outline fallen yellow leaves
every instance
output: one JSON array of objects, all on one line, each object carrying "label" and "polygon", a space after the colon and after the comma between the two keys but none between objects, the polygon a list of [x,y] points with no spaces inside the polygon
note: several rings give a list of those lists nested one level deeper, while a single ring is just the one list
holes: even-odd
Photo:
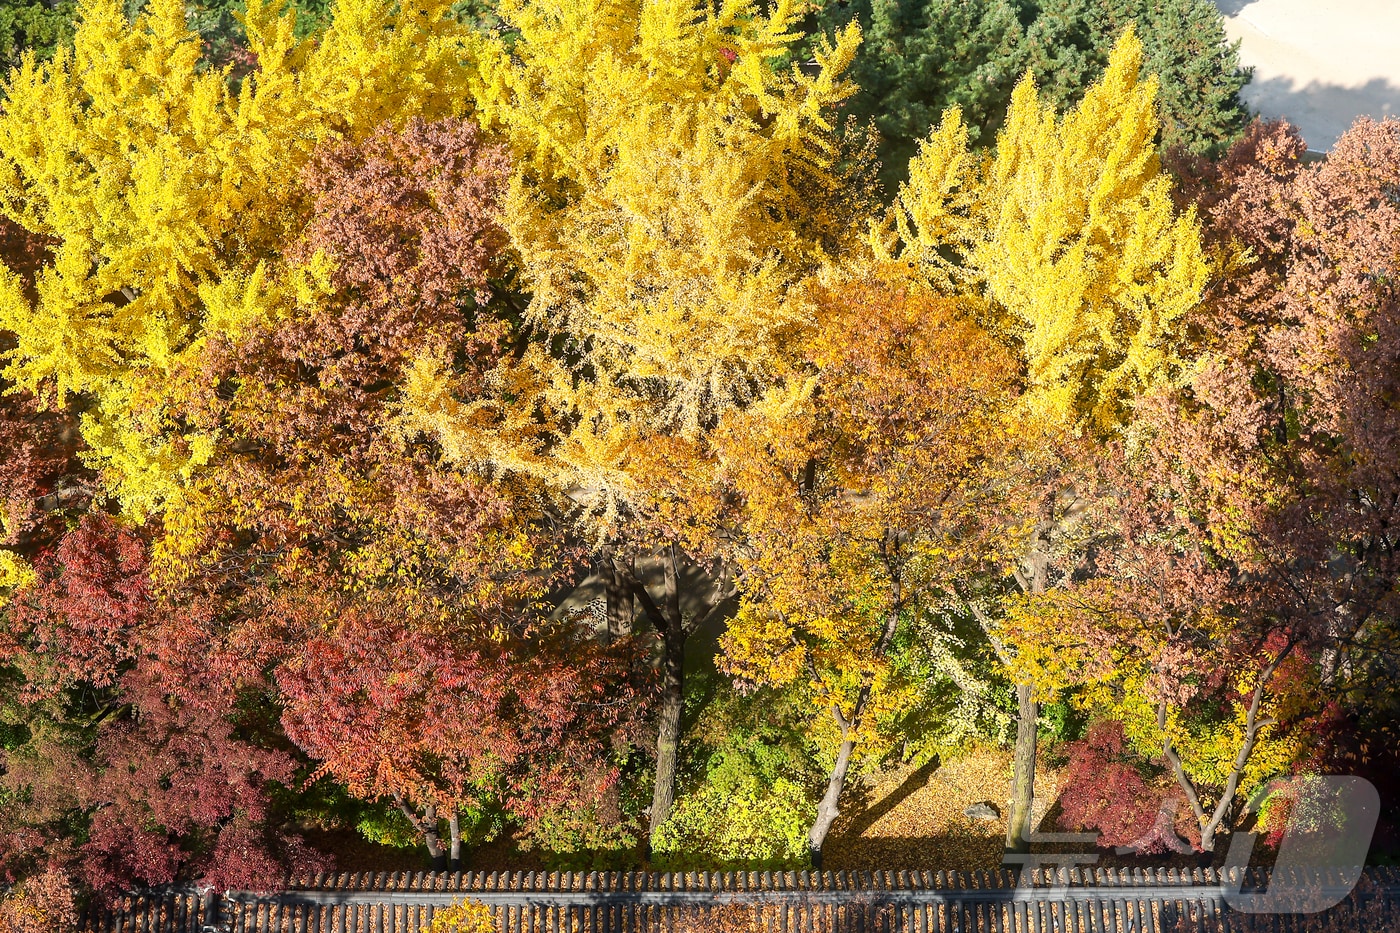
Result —
[{"label": "fallen yellow leaves", "polygon": [[[979,802],[989,802],[1004,812],[1010,799],[1011,753],[998,749],[979,749],[935,768],[906,766],[866,777],[863,783],[850,788],[851,793],[825,847],[824,867],[833,870],[917,870],[969,871],[997,869],[1001,864],[1006,826],[1004,818],[993,821],[976,821],[964,815],[964,808]],[[1042,762],[1037,769],[1037,800],[1053,801],[1058,794],[1061,772]],[[1045,810],[1036,807],[1037,817]]]}]

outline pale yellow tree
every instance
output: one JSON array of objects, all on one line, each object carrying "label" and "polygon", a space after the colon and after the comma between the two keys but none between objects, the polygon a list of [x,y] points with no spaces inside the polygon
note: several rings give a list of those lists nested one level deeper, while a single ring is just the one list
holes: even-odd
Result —
[{"label": "pale yellow tree", "polygon": [[993,156],[982,159],[969,151],[960,111],[950,110],[911,163],[910,181],[901,191],[897,209],[898,228],[910,253],[940,271],[954,264],[957,274],[979,283],[1005,316],[1002,324],[1021,345],[1028,372],[1027,404],[1047,415],[1109,432],[1124,421],[1126,403],[1158,380],[1178,374],[1182,364],[1181,319],[1200,300],[1209,272],[1194,211],[1176,212],[1170,196],[1171,178],[1162,170],[1157,149],[1156,76],[1141,77],[1142,45],[1130,29],[1117,43],[1106,71],[1077,107],[1061,116],[1042,101],[1029,75],[1017,87]]},{"label": "pale yellow tree", "polygon": [[[1094,491],[1075,481],[1076,461],[1095,440],[1118,433],[1127,422],[1133,399],[1157,384],[1179,377],[1187,363],[1182,319],[1200,300],[1209,272],[1194,211],[1176,212],[1157,150],[1156,77],[1141,77],[1142,47],[1131,29],[1119,39],[1103,77],[1088,90],[1081,104],[1062,116],[1043,103],[1029,74],[1017,88],[993,154],[973,154],[959,110],[951,109],[914,158],[890,223],[874,237],[879,250],[894,249],[921,265],[935,282],[979,291],[988,301],[986,322],[1020,348],[1027,389],[1018,404],[1038,429],[1056,425],[1064,436],[1063,457],[1048,457],[1042,492],[1021,497],[1034,508],[1009,526],[1026,536],[1008,572],[1009,590],[1036,599],[1065,578],[1085,533],[1078,520]],[[1033,683],[1017,683],[1019,719],[1008,845],[1022,847],[1031,816],[1038,707]],[[990,631],[996,610],[985,599],[968,601]],[[1005,664],[1014,665],[1015,645],[994,641]]]},{"label": "pale yellow tree", "polygon": [[850,173],[838,170],[833,108],[854,90],[840,79],[860,38],[854,25],[817,53],[817,74],[775,68],[774,61],[791,54],[800,7],[784,1],[763,12],[750,0],[713,7],[707,2],[639,0],[505,2],[499,13],[521,33],[508,50],[497,40],[479,48],[478,113],[483,125],[505,132],[520,162],[505,217],[533,298],[529,313],[534,322],[571,340],[595,375],[586,391],[570,389],[565,402],[602,419],[585,427],[592,440],[578,438],[572,455],[583,474],[616,456],[611,444],[595,446],[619,420],[694,435],[728,406],[748,400],[792,356],[788,337],[803,317],[785,298],[789,287],[839,251],[856,233],[849,204],[865,196],[845,185]]}]

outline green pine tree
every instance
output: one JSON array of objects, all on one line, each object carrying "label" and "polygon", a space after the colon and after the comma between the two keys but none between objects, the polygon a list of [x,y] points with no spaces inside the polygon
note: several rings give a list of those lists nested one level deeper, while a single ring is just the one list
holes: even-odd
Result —
[{"label": "green pine tree", "polygon": [[850,75],[862,88],[847,105],[857,122],[874,125],[881,137],[882,178],[888,194],[906,176],[909,159],[947,106],[960,105],[976,146],[992,144],[1016,82],[1029,68],[1041,86],[1042,98],[1062,109],[1074,105],[1105,66],[1114,41],[1132,23],[1144,45],[1145,68],[1161,78],[1162,144],[1208,155],[1221,151],[1238,135],[1249,117],[1238,95],[1250,75],[1239,67],[1237,48],[1226,40],[1221,16],[1211,0],[839,0],[823,6],[816,18],[828,34],[855,18],[866,34]]},{"label": "green pine tree", "polygon": [[6,72],[18,63],[25,49],[33,49],[41,59],[50,57],[62,45],[71,40],[75,0],[0,0],[0,71]]},{"label": "green pine tree", "polygon": [[[1248,122],[1249,114],[1238,94],[1250,79],[1250,72],[1240,67],[1237,43],[1228,43],[1222,18],[1213,3],[1202,0],[1127,0],[1127,5],[1138,7],[1131,15],[1139,24],[1139,34],[1144,39],[1145,69],[1161,76],[1159,97],[1163,118],[1162,143],[1166,146],[1178,146],[1198,155],[1218,155],[1235,140]],[[1125,24],[1126,17],[1119,21],[1119,30]]]},{"label": "green pine tree", "polygon": [[1160,76],[1159,105],[1163,123],[1161,145],[1180,147],[1199,155],[1215,155],[1238,137],[1249,117],[1239,95],[1250,74],[1239,65],[1238,44],[1228,43],[1222,17],[1212,0],[1043,0],[1027,33],[1029,63],[1046,97],[1062,108],[1075,104],[1095,75],[1105,67],[1115,40],[1132,23],[1144,45],[1144,71]]},{"label": "green pine tree", "polygon": [[[1063,110],[1078,102],[1085,91],[1107,64],[1108,54],[1121,28],[1116,28],[1108,8],[1120,0],[1042,0],[1038,5],[1025,4],[1033,18],[1026,31],[1025,50],[1027,67],[1035,76],[1043,100]],[[1146,46],[1148,40],[1140,26],[1138,34]]]}]

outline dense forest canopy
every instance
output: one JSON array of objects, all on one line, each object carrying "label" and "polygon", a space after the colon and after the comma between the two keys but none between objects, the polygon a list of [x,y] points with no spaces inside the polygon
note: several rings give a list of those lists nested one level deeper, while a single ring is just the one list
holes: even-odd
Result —
[{"label": "dense forest canopy", "polygon": [[1396,706],[1396,510],[1400,503],[1400,122],[1359,121],[1321,163],[1288,125],[1246,122],[1237,57],[1205,0],[898,0],[804,5],[787,0],[527,0],[213,4],[5,3],[0,20],[7,75],[0,96],[0,532],[0,876],[16,886],[0,911],[182,880],[237,888],[330,864],[353,836],[457,866],[489,842],[555,867],[817,865],[858,775],[1006,748],[1011,792],[1005,847],[1023,850],[1038,819],[1036,775],[1050,757],[1066,761],[1058,821],[1133,850],[1215,851],[1240,827],[1277,828],[1292,777],[1384,768]]}]

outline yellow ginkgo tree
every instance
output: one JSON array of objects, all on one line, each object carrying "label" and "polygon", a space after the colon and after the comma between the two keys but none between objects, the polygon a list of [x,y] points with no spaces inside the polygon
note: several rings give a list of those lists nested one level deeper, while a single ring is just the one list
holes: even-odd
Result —
[{"label": "yellow ginkgo tree", "polygon": [[6,80],[0,114],[0,213],[43,240],[52,255],[35,276],[33,301],[15,273],[0,270],[0,329],[15,335],[4,376],[52,402],[77,393],[90,400],[82,423],[89,456],[125,509],[136,517],[160,510],[214,453],[216,432],[173,415],[178,401],[213,387],[191,384],[185,367],[212,331],[231,323],[210,305],[237,306],[252,314],[273,313],[257,300],[264,266],[293,244],[309,209],[296,176],[319,142],[361,139],[379,124],[460,111],[466,88],[460,26],[448,18],[445,0],[341,0],[328,30],[314,40],[295,39],[293,17],[260,0],[249,1],[244,19],[255,69],[234,93],[226,71],[202,66],[199,39],[180,0],[155,0],[131,21],[116,0],[90,0],[81,5],[73,47],[40,64],[30,55]]},{"label": "yellow ginkgo tree", "polygon": [[[1035,599],[1068,577],[1087,540],[1078,518],[1098,492],[1082,470],[1097,442],[1124,429],[1136,397],[1181,375],[1189,361],[1183,319],[1199,302],[1210,271],[1194,211],[1176,212],[1157,148],[1156,77],[1141,75],[1142,45],[1130,28],[1116,44],[1105,72],[1076,107],[1061,116],[1042,101],[1029,74],[1016,89],[994,152],[974,153],[960,111],[951,108],[911,162],[909,182],[902,187],[890,224],[874,238],[879,251],[897,251],[943,287],[971,290],[988,301],[985,322],[1019,350],[1026,390],[1016,404],[1027,422],[1062,438],[1044,449],[1038,487],[1017,498],[1027,510],[1005,526],[1022,538],[1003,586],[994,583],[968,604],[990,630],[1000,592]],[[1037,709],[1034,684],[1022,681],[1017,687],[1020,713],[1007,845],[1022,849],[1032,815]],[[1016,645],[997,642],[1004,663],[1014,664]]]},{"label": "yellow ginkgo tree", "polygon": [[1183,361],[1180,335],[1183,317],[1199,302],[1209,271],[1194,211],[1177,212],[1170,197],[1171,179],[1162,169],[1157,148],[1156,76],[1141,77],[1142,45],[1130,29],[1118,42],[1105,72],[1076,107],[1061,116],[1041,100],[1029,75],[1015,89],[1005,126],[990,157],[970,152],[960,111],[951,109],[911,162],[909,183],[902,187],[896,210],[898,229],[910,256],[982,286],[1004,316],[999,323],[1021,346],[1028,373],[1027,404],[1049,415],[1109,432],[1124,421],[1126,403],[1159,380],[1178,374]]},{"label": "yellow ginkgo tree", "polygon": [[[750,0],[506,0],[498,10],[512,38],[483,37],[473,46],[475,111],[484,128],[508,140],[516,166],[503,214],[522,283],[532,296],[524,318],[549,351],[526,354],[543,386],[533,398],[558,427],[542,471],[610,579],[611,615],[630,625],[633,601],[644,610],[663,642],[665,684],[659,730],[657,777],[650,818],[653,835],[671,811],[683,692],[683,652],[687,637],[733,590],[723,531],[726,510],[711,435],[721,422],[793,375],[810,322],[800,283],[857,242],[870,161],[843,149],[835,130],[835,107],[854,90],[842,78],[860,38],[855,25],[818,47],[814,70],[784,64],[798,44],[801,6],[788,0],[764,6]],[[422,429],[430,424],[449,453],[469,426],[450,417],[453,373],[439,369],[437,380],[420,380],[406,415]],[[706,610],[683,612],[679,581],[688,568],[708,576]],[[659,567],[659,594],[639,580],[637,561]]]}]

